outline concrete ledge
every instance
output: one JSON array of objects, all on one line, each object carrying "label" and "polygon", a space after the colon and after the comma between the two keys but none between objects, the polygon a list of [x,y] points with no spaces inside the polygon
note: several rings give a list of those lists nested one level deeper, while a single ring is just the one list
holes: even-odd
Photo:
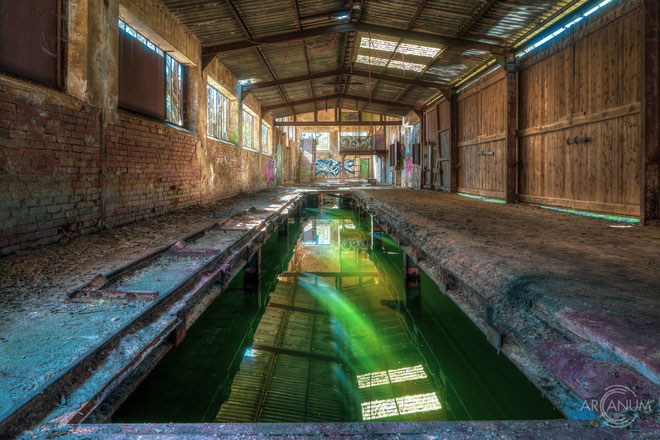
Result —
[{"label": "concrete ledge", "polygon": [[564,439],[601,440],[605,438],[635,438],[633,434],[625,431],[593,426],[586,422],[559,420],[545,421],[424,422],[380,423],[324,423],[290,424],[142,424],[85,425],[71,426],[56,430],[24,433],[21,438],[26,439],[94,439],[159,438],[195,439],[209,438],[248,439],[283,438],[291,439],[314,438],[334,439],[341,438],[370,439],[429,439],[433,438],[458,440],[487,439],[513,440],[534,439]]}]

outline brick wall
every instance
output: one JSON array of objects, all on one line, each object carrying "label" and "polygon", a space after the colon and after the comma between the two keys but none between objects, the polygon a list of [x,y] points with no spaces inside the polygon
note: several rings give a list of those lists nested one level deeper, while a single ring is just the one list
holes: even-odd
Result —
[{"label": "brick wall", "polygon": [[158,122],[120,112],[118,124],[108,126],[106,134],[106,171],[104,196],[106,201],[106,224],[116,225],[158,214],[200,202],[200,163],[196,155],[197,136]]},{"label": "brick wall", "polygon": [[99,181],[99,142],[98,111],[81,105],[75,106],[56,105],[34,100],[28,95],[10,93],[0,85],[0,250],[3,255],[37,245],[46,244],[59,240],[62,235],[84,233],[94,229],[98,219]]},{"label": "brick wall", "polygon": [[55,91],[38,92],[9,90],[0,84],[0,254],[9,254],[22,249],[56,242],[65,236],[84,234],[97,230],[101,216],[101,204],[105,201],[106,225],[115,226],[195,204],[206,203],[242,192],[256,191],[267,186],[265,171],[266,156],[229,144],[201,138],[196,135],[131,113],[120,111],[118,123],[106,127],[105,177],[101,182],[100,111]]}]

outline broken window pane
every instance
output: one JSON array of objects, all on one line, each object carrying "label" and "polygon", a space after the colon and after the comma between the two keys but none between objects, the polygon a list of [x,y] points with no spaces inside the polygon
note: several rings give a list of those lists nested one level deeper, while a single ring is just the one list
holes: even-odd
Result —
[{"label": "broken window pane", "polygon": [[166,100],[166,120],[177,125],[183,125],[183,113],[182,109],[183,99],[183,66],[167,54],[165,58],[166,73],[165,78]]},{"label": "broken window pane", "polygon": [[228,140],[228,98],[216,89],[210,85],[207,85],[207,135],[213,138],[226,141]]},{"label": "broken window pane", "polygon": [[242,146],[245,148],[254,149],[253,141],[254,125],[254,118],[251,114],[244,110],[243,112],[242,135]]}]

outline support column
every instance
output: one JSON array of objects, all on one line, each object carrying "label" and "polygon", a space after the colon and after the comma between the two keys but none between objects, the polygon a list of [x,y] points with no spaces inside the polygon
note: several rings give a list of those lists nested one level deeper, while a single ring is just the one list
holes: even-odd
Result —
[{"label": "support column", "polygon": [[373,216],[371,218],[371,248],[377,250],[382,250],[382,229],[379,224],[375,220]]},{"label": "support column", "polygon": [[244,271],[244,295],[247,302],[259,307],[262,305],[262,301],[260,287],[260,277],[261,249],[258,249],[247,261]]},{"label": "support column", "polygon": [[518,100],[517,79],[518,73],[515,58],[512,54],[505,60],[504,65],[506,76],[506,116],[505,121],[506,125],[505,164],[506,162],[505,177],[505,199],[507,203],[513,203],[518,201],[518,192],[517,188],[518,172],[518,140],[517,136],[518,124]]},{"label": "support column", "polygon": [[404,251],[403,256],[404,284],[404,296],[403,301],[405,306],[411,313],[417,310],[420,304],[421,300],[420,269],[408,255]]},{"label": "support column", "polygon": [[457,118],[458,112],[458,108],[457,93],[452,90],[448,96],[450,107],[450,171],[451,175],[450,184],[450,193],[454,193],[458,191],[458,132],[457,134],[458,126],[458,122]]},{"label": "support column", "polygon": [[642,22],[641,30],[642,36],[642,71],[641,80],[642,92],[641,96],[642,104],[641,113],[642,117],[641,130],[642,147],[641,152],[642,157],[641,164],[641,192],[640,215],[642,222],[660,219],[660,6],[657,0],[644,0],[643,9],[640,15]]}]

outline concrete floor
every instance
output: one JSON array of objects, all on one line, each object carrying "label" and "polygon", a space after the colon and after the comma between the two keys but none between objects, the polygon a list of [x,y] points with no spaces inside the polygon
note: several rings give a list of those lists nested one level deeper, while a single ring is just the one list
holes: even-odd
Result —
[{"label": "concrete floor", "polygon": [[[420,255],[421,262],[436,269],[435,277],[448,274],[457,288],[448,292],[460,305],[466,294],[476,297],[461,306],[468,312],[471,306],[475,322],[495,327],[537,360],[575,399],[561,409],[572,418],[591,419],[593,414],[571,413],[580,398],[599,397],[610,384],[626,384],[641,394],[658,398],[660,370],[660,336],[657,330],[660,319],[660,226],[620,228],[620,224],[556,213],[525,205],[499,205],[436,192],[381,188],[373,190],[355,188],[357,196],[386,224],[395,229],[402,243]],[[35,344],[12,345],[12,335],[20,334],[31,320],[45,320],[52,326],[56,320],[50,320],[66,297],[65,292],[101,274],[241,210],[264,203],[284,189],[228,199],[206,207],[176,212],[84,237],[72,238],[69,242],[28,251],[0,259],[0,349],[22,349],[16,365],[0,359],[0,412],[34,390],[39,381],[47,381],[59,351],[70,354],[70,347],[48,347],[47,354]],[[647,433],[657,429],[657,411],[640,426]],[[69,328],[75,334],[90,330],[61,323],[53,332]],[[38,368],[24,371],[16,367],[33,359]],[[547,383],[549,395],[555,385]],[[51,361],[43,361],[45,353]]]},{"label": "concrete floor", "polygon": [[[92,280],[97,274],[105,273],[172,243],[179,239],[248,208],[268,206],[270,198],[282,196],[285,190],[276,190],[232,198],[208,206],[192,208],[83,237],[76,237],[68,242],[25,251],[0,259],[0,422],[6,417],[13,407],[20,405],[91,350],[104,339],[115,333],[141,312],[145,304],[108,302],[74,303],[68,301],[67,293],[76,287]],[[191,260],[190,267],[199,263]]]},{"label": "concrete floor", "polygon": [[[542,363],[552,376],[568,388],[568,395],[551,398],[570,418],[584,418],[580,411],[581,399],[601,397],[608,386],[619,384],[627,386],[651,399],[657,399],[660,380],[660,245],[660,229],[659,225],[622,227],[622,224],[555,212],[528,205],[502,205],[438,192],[395,189],[363,190],[356,191],[357,196],[378,218],[388,232],[394,232],[402,243],[420,255],[420,260],[438,279],[448,275],[456,287],[448,293],[477,321],[501,332]],[[656,412],[649,421],[649,429],[658,429]],[[531,366],[526,373],[539,384]],[[578,398],[568,403],[569,394]]]}]

